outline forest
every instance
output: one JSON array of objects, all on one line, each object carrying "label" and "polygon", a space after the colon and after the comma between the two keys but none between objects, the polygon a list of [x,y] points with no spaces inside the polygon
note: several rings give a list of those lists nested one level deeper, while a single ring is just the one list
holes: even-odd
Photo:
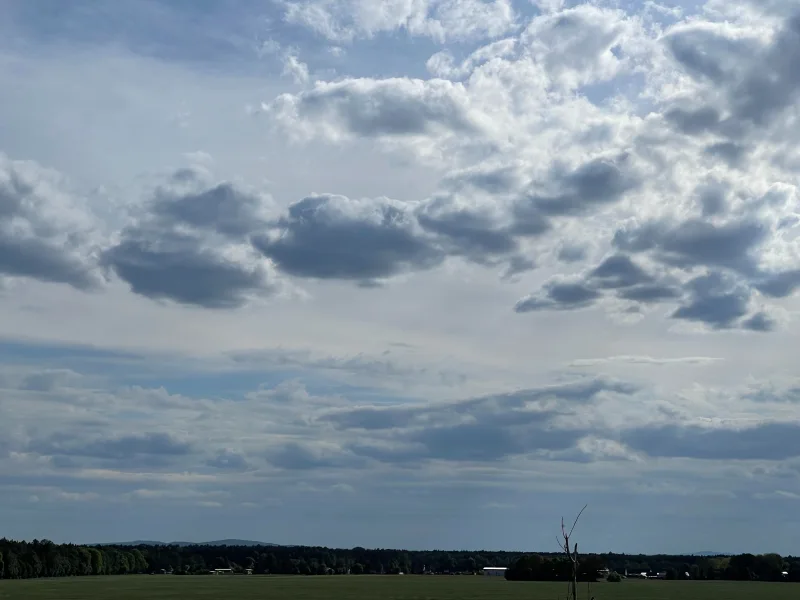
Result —
[{"label": "forest", "polygon": [[[562,580],[567,570],[563,556],[555,553],[531,553],[492,551],[421,551],[355,548],[349,549],[289,546],[84,546],[69,544],[56,544],[48,540],[18,541],[0,539],[0,578],[10,579],[162,573],[177,575],[205,574],[216,568],[230,568],[242,574],[251,568],[255,574],[328,575],[391,574],[475,574],[487,566],[508,567],[507,578],[526,580]],[[584,555],[581,559],[580,573],[583,580],[597,578],[599,569],[605,568],[618,573],[666,572],[668,579],[717,579],[777,581],[800,581],[800,558],[785,557],[775,554],[704,557],[698,556],[634,555],[606,553]]]}]

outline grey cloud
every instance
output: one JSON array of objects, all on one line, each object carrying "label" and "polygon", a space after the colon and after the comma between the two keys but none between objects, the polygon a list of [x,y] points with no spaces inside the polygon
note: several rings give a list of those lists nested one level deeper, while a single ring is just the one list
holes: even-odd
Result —
[{"label": "grey cloud", "polygon": [[[612,243],[619,250],[632,253],[646,253],[650,258],[667,266],[689,271],[704,267],[707,273],[680,285],[670,281],[646,282],[618,293],[620,297],[637,302],[658,302],[676,300],[688,295],[687,300],[672,314],[672,318],[702,323],[714,329],[742,328],[753,331],[771,332],[777,324],[765,314],[748,315],[753,291],[757,290],[766,296],[782,298],[791,295],[800,285],[800,270],[765,272],[761,266],[760,248],[772,233],[769,224],[758,219],[755,213],[750,212],[733,220],[721,223],[695,218],[682,222],[654,221],[616,231]],[[725,213],[727,186],[717,181],[698,187],[697,191],[703,214],[709,216]]]},{"label": "grey cloud", "polygon": [[94,272],[95,265],[83,262],[75,256],[64,252],[62,247],[56,246],[49,242],[37,239],[14,238],[8,230],[0,231],[0,273],[14,277],[27,277],[53,283],[65,283],[82,290],[96,289],[99,285],[99,280]]},{"label": "grey cloud", "polygon": [[649,303],[677,298],[682,295],[674,282],[667,280],[659,280],[647,272],[629,256],[622,254],[614,254],[604,259],[602,263],[587,273],[579,280],[567,282],[552,281],[545,285],[541,293],[521,299],[515,307],[515,312],[527,312],[541,310],[552,310],[579,309],[591,306],[602,297],[602,290],[616,290],[618,297],[628,300]]},{"label": "grey cloud", "polygon": [[570,282],[552,281],[545,285],[543,294],[531,296],[521,299],[516,305],[514,309],[516,313],[524,313],[542,310],[574,310],[588,307],[594,304],[601,296],[600,292],[580,282]]},{"label": "grey cloud", "polygon": [[281,270],[296,276],[326,279],[369,280],[387,278],[407,271],[429,269],[442,263],[446,255],[433,241],[422,235],[412,213],[402,203],[383,198],[359,201],[336,195],[320,195],[308,197],[292,205],[281,223],[282,231],[279,237],[257,236],[252,242],[264,255],[274,260]]},{"label": "grey cloud", "polygon": [[757,266],[754,252],[769,236],[769,228],[759,221],[752,219],[744,219],[720,225],[696,219],[691,219],[681,223],[653,222],[631,229],[617,231],[613,239],[614,246],[624,251],[633,252],[653,251],[653,257],[669,265],[684,268],[703,266],[725,267],[747,274],[757,272]]},{"label": "grey cloud", "polygon": [[329,468],[346,465],[352,465],[354,457],[349,457],[337,449],[321,448],[308,444],[296,442],[289,442],[278,446],[267,453],[267,459],[275,467],[286,470],[299,471]]},{"label": "grey cloud", "polygon": [[767,332],[775,330],[776,325],[775,321],[764,312],[758,312],[751,317],[743,321],[741,325],[745,329],[758,332]]},{"label": "grey cloud", "polygon": [[634,384],[599,377],[561,384],[521,390],[509,393],[484,396],[453,402],[408,406],[371,406],[337,410],[325,416],[323,420],[343,429],[386,430],[448,425],[458,418],[468,418],[500,426],[519,424],[541,423],[560,413],[556,406],[568,411],[580,405],[594,401],[598,395],[605,393],[628,395],[634,394],[638,389]]},{"label": "grey cloud", "polygon": [[769,274],[763,273],[755,282],[755,286],[758,291],[770,297],[777,298],[784,298],[792,295],[797,288],[800,287],[800,269],[795,269]]},{"label": "grey cloud", "polygon": [[514,234],[523,237],[537,237],[549,232],[553,228],[550,220],[533,202],[518,202],[514,205],[513,212],[514,220],[512,230]]},{"label": "grey cloud", "polygon": [[152,213],[171,224],[178,223],[209,230],[233,237],[243,237],[265,226],[264,203],[262,198],[239,188],[230,182],[225,182],[210,186],[203,186],[199,176],[190,170],[183,169],[179,172],[184,175],[173,175],[173,179],[177,178],[182,184],[191,183],[191,189],[177,189],[173,186],[163,186],[157,191],[155,200],[151,205]]},{"label": "grey cloud", "polygon": [[540,450],[564,450],[572,447],[586,432],[582,430],[567,430],[544,427],[522,427],[511,424],[505,427],[499,428],[490,424],[475,423],[446,427],[432,428],[421,431],[411,438],[424,446],[427,458],[432,459],[464,461],[492,461]]},{"label": "grey cloud", "polygon": [[49,369],[28,374],[24,377],[19,388],[27,391],[48,392],[64,387],[81,380],[82,376],[74,371],[67,369]]},{"label": "grey cloud", "polygon": [[158,189],[136,222],[122,231],[118,242],[103,252],[101,263],[130,285],[133,292],[146,297],[215,309],[235,308],[244,305],[251,297],[268,296],[277,291],[279,285],[269,270],[269,265],[250,247],[248,233],[265,226],[263,200],[228,183],[209,185],[201,174],[191,169],[182,169]]},{"label": "grey cloud", "polygon": [[[508,215],[491,203],[481,205],[450,192],[429,198],[421,204],[410,204],[384,198],[354,200],[343,196],[326,194],[309,196],[290,206],[286,215],[277,221],[272,231],[252,238],[254,246],[286,273],[299,277],[352,280],[366,287],[396,275],[435,268],[449,257],[458,257],[485,266],[506,265],[505,278],[533,268],[535,263],[521,256],[515,230]],[[456,179],[463,182],[460,174]]]},{"label": "grey cloud", "polygon": [[535,269],[537,265],[536,265],[535,261],[520,255],[513,255],[508,261],[508,263],[502,275],[502,280],[513,280],[518,275]]},{"label": "grey cloud", "polygon": [[596,207],[617,202],[627,193],[642,184],[640,176],[631,166],[631,157],[625,153],[615,157],[603,158],[596,158],[571,171],[566,171],[561,167],[554,168],[549,177],[548,181],[532,184],[530,191],[517,207],[518,218],[524,226],[536,212],[548,216],[580,215]]},{"label": "grey cloud", "polygon": [[325,418],[343,430],[381,431],[385,442],[382,446],[371,443],[353,443],[347,447],[353,453],[383,462],[404,463],[413,460],[490,461],[533,452],[567,450],[586,434],[586,430],[566,428],[555,419],[567,417],[605,393],[631,395],[638,389],[627,383],[601,379],[592,379],[553,386],[470,399],[465,401],[414,406],[368,407],[340,410]]},{"label": "grey cloud", "polygon": [[622,199],[626,193],[639,187],[642,182],[640,175],[633,166],[631,156],[625,153],[610,157],[598,157],[570,170],[561,165],[554,166],[544,179],[532,182],[527,189],[513,205],[513,232],[520,236],[539,236],[551,230],[551,217],[580,216],[600,207],[614,203]]},{"label": "grey cloud", "polygon": [[800,456],[800,426],[796,423],[765,423],[742,429],[715,427],[703,427],[695,425],[674,425],[650,426],[622,431],[621,440],[630,447],[653,457],[706,459],[711,460],[782,460]]},{"label": "grey cloud", "polygon": [[[800,16],[795,8],[792,15],[785,18],[780,29],[766,47],[754,36],[748,39],[741,36],[728,37],[724,29],[710,27],[700,23],[681,27],[666,36],[667,45],[673,56],[687,72],[698,80],[710,82],[714,87],[714,95],[721,98],[731,116],[722,121],[719,117],[719,109],[707,106],[696,109],[673,109],[664,116],[684,133],[697,134],[715,129],[726,136],[741,137],[750,129],[768,124],[795,101],[800,87],[800,78],[795,67],[800,55]],[[745,148],[728,142],[722,142],[709,148],[710,152],[735,165],[739,165]]]},{"label": "grey cloud", "polygon": [[652,283],[653,277],[646,272],[628,256],[617,254],[608,257],[597,267],[589,273],[588,279],[602,289],[612,289],[627,288],[638,285]]},{"label": "grey cloud", "polygon": [[763,125],[775,114],[786,108],[795,101],[797,92],[800,87],[800,77],[795,66],[800,58],[800,15],[793,15],[786,20],[782,29],[764,55],[758,55],[744,79],[731,89],[731,103],[736,117],[749,121],[756,125]]},{"label": "grey cloud", "polygon": [[626,289],[619,290],[618,296],[623,299],[646,304],[651,303],[658,303],[672,300],[676,300],[682,297],[683,293],[679,288],[666,284],[654,283],[650,284],[637,285]]},{"label": "grey cloud", "polygon": [[675,35],[668,38],[668,45],[675,59],[691,73],[696,76],[708,78],[717,83],[724,79],[725,73],[716,60],[708,55],[698,43],[696,39],[691,39],[686,35]]},{"label": "grey cloud", "polygon": [[102,263],[114,270],[118,276],[129,284],[134,293],[154,299],[165,299],[184,304],[216,309],[235,308],[243,305],[253,296],[268,296],[275,292],[276,285],[265,268],[259,264],[247,264],[224,257],[220,252],[203,246],[202,239],[175,234],[149,237],[145,232],[132,229],[125,232],[121,242],[104,253]]},{"label": "grey cloud", "polygon": [[692,109],[677,107],[667,110],[664,114],[665,119],[680,131],[686,134],[695,135],[712,131],[719,125],[721,117],[718,110],[709,106],[705,106],[696,109]]},{"label": "grey cloud", "polygon": [[31,278],[47,282],[67,284],[81,290],[93,290],[101,287],[102,281],[98,274],[94,251],[89,242],[91,217],[76,206],[64,202],[67,194],[59,188],[52,174],[35,164],[12,161],[0,154],[0,275]]},{"label": "grey cloud", "polygon": [[567,244],[560,249],[557,256],[561,262],[570,263],[580,262],[586,259],[588,253],[585,246],[580,246]]},{"label": "grey cloud", "polygon": [[719,158],[725,162],[728,166],[733,168],[742,166],[743,160],[747,153],[747,149],[742,145],[731,142],[721,142],[710,145],[704,149],[704,153],[709,156]]},{"label": "grey cloud", "polygon": [[336,127],[349,134],[368,137],[379,136],[399,136],[433,134],[444,131],[462,134],[472,134],[481,130],[474,118],[470,115],[466,93],[462,86],[443,80],[423,80],[400,78],[378,80],[365,78],[361,79],[346,79],[333,83],[317,82],[313,88],[295,95],[283,94],[271,106],[271,110],[285,123],[293,124],[297,121],[324,123],[326,128]]},{"label": "grey cloud", "polygon": [[419,416],[418,410],[408,408],[401,408],[359,407],[329,414],[325,419],[339,427],[345,429],[385,430],[406,427],[413,423]]},{"label": "grey cloud", "polygon": [[[712,267],[712,271],[683,283],[669,276],[653,276],[628,255],[619,253],[606,257],[599,265],[572,282],[550,281],[540,293],[524,298],[517,303],[515,311],[520,313],[543,310],[579,309],[591,306],[603,297],[603,290],[614,290],[618,298],[641,304],[684,301],[672,314],[671,318],[699,322],[715,329],[739,327],[767,331],[775,324],[760,317],[739,321],[748,314],[752,293],[747,275],[759,272],[756,261],[751,254],[751,249],[763,239],[766,230],[757,223],[745,222],[719,226],[700,221],[690,221],[682,226],[669,226],[659,222],[649,223],[633,229],[618,231],[613,240],[615,246],[621,250],[637,253],[649,251],[652,257],[667,265],[688,270],[699,266]],[[727,267],[746,275],[734,274],[718,267]]]},{"label": "grey cloud", "polygon": [[794,386],[781,389],[771,384],[757,387],[754,391],[745,394],[741,397],[752,402],[763,403],[787,403],[792,404],[800,402],[800,387]]},{"label": "grey cloud", "polygon": [[697,191],[698,199],[702,209],[702,215],[705,217],[715,216],[725,212],[727,208],[727,195],[728,191],[727,187],[721,184],[710,184],[700,187]]},{"label": "grey cloud", "polygon": [[736,320],[748,314],[748,306],[751,294],[748,288],[732,277],[718,272],[712,272],[707,275],[700,276],[690,281],[687,286],[692,295],[689,303],[681,307],[673,313],[672,318],[701,322],[718,329],[722,329],[732,327]]},{"label": "grey cloud", "polygon": [[665,37],[666,44],[673,57],[686,71],[697,79],[706,80],[719,84],[730,82],[742,64],[746,64],[760,48],[754,40],[727,37],[718,29],[712,28],[701,22],[678,27]]},{"label": "grey cloud", "polygon": [[518,245],[511,229],[497,224],[494,217],[486,210],[457,206],[450,197],[439,197],[425,203],[417,212],[418,222],[425,230],[442,237],[449,254],[466,256],[475,263],[491,262],[492,257],[508,255],[517,251]]}]

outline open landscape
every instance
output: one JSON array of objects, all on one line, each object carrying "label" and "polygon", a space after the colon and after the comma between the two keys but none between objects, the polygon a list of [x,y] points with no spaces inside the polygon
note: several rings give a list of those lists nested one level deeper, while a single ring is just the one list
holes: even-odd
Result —
[{"label": "open landscape", "polygon": [[[384,600],[557,600],[566,598],[566,584],[562,582],[510,582],[500,578],[485,578],[481,576],[356,576],[348,577],[244,576],[224,577],[202,576],[169,577],[157,576],[127,576],[123,577],[101,577],[0,581],[0,600],[55,600],[184,600],[195,599],[234,600],[268,599],[273,600],[373,600],[377,598]],[[797,586],[777,583],[734,582],[652,581],[629,581],[618,583],[592,583],[591,593],[598,600],[785,600],[796,599],[800,590]],[[584,583],[580,596],[588,599]]]}]

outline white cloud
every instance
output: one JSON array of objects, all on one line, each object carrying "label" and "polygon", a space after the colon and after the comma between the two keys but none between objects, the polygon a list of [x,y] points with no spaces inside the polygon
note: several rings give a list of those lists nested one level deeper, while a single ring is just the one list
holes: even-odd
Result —
[{"label": "white cloud", "polygon": [[300,60],[295,54],[289,53],[284,58],[284,63],[283,74],[287,76],[291,76],[296,84],[306,84],[309,80],[309,74],[308,65]]},{"label": "white cloud", "polygon": [[299,0],[286,2],[286,19],[291,23],[300,24],[334,42],[346,42],[363,37],[370,38],[380,33],[402,29],[413,35],[428,36],[440,42],[498,37],[513,27],[516,17],[510,0],[386,0],[382,2],[370,2],[366,0]]}]

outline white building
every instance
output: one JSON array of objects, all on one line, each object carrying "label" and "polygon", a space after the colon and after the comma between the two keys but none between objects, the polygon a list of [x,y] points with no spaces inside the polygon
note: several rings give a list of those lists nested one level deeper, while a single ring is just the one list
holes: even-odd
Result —
[{"label": "white building", "polygon": [[483,576],[499,576],[504,577],[507,569],[503,567],[484,567],[483,570]]}]

